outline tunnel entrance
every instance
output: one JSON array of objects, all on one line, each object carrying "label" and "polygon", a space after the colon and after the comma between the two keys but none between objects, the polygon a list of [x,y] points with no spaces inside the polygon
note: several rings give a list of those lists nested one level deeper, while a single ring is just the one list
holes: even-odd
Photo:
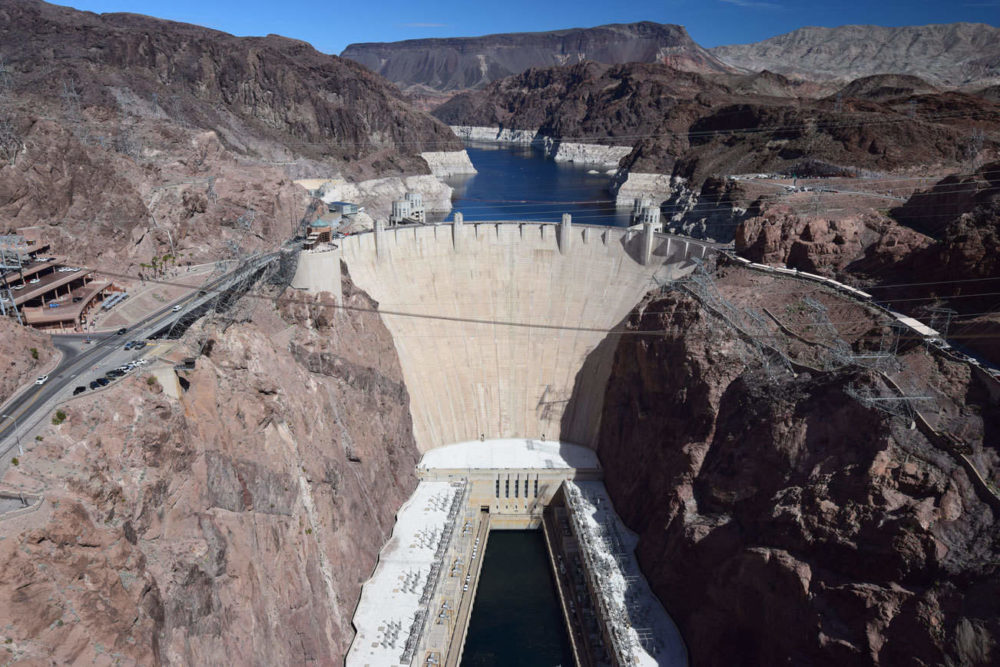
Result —
[{"label": "tunnel entrance", "polygon": [[517,665],[545,667],[575,664],[566,631],[543,537],[540,530],[524,531],[496,531],[490,535],[461,662],[464,667],[488,667],[503,665]]}]

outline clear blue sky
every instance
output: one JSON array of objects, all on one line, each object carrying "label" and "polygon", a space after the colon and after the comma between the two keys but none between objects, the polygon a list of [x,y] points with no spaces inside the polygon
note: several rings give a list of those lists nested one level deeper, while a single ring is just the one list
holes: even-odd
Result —
[{"label": "clear blue sky", "polygon": [[56,3],[101,13],[127,11],[198,24],[243,36],[274,33],[307,41],[323,52],[339,54],[349,42],[390,41],[427,37],[471,36],[501,32],[537,31],[644,20],[684,25],[696,41],[707,47],[756,41],[808,25],[874,24],[892,26],[965,21],[987,23],[1000,27],[1000,0],[661,0],[518,0],[492,1],[446,0],[430,3],[405,0],[144,0],[60,0]]}]

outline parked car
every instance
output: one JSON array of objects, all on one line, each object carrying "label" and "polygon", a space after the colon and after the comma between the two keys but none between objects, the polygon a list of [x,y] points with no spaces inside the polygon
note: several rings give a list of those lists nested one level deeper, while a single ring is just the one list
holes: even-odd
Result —
[{"label": "parked car", "polygon": [[86,387],[84,386],[77,386],[73,391],[73,396],[77,395],[86,391]]},{"label": "parked car", "polygon": [[91,390],[95,390],[101,386],[97,380],[90,382],[89,386]]},{"label": "parked car", "polygon": [[38,377],[35,382],[36,385],[42,385],[46,383],[50,376],[46,375],[42,376]]},{"label": "parked car", "polygon": [[57,308],[61,306],[62,305],[56,302],[50,302],[48,305],[49,308]]},{"label": "parked car", "polygon": [[73,303],[77,303],[83,300],[83,298],[81,297],[73,297],[72,301]]},{"label": "parked car", "polygon": [[98,385],[102,387],[106,386],[111,383],[108,379],[104,378],[98,378],[96,381]]},{"label": "parked car", "polygon": [[13,290],[20,290],[24,288],[24,285],[22,284],[19,284],[11,286]]},{"label": "parked car", "polygon": [[39,278],[35,278],[31,280],[30,279],[29,284],[37,284],[41,282]]}]

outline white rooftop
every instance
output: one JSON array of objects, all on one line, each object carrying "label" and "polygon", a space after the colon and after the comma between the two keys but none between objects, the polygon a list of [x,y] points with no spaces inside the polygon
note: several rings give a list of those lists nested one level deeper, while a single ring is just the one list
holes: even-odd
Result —
[{"label": "white rooftop", "polygon": [[449,512],[456,497],[461,500],[466,489],[463,483],[421,481],[411,496],[398,512],[392,535],[380,553],[378,564],[371,578],[363,586],[360,600],[353,619],[356,635],[345,659],[347,667],[368,665],[375,667],[405,664],[402,658],[411,630],[418,634],[422,625],[413,622],[421,605],[421,597],[425,591],[438,546],[446,536],[446,530],[453,522],[449,520]]},{"label": "white rooftop", "polygon": [[585,447],[564,442],[523,439],[497,439],[493,440],[463,442],[436,448],[428,451],[424,454],[418,467],[423,469],[600,469],[596,452]]},{"label": "white rooftop", "polygon": [[[566,491],[576,501],[572,503],[574,519],[589,528],[588,533],[600,542],[600,558],[609,566],[604,570],[608,573],[599,589],[614,607],[623,611],[623,616],[628,621],[619,624],[619,629],[632,647],[634,664],[685,667],[689,664],[686,647],[678,629],[640,571],[635,554],[638,537],[624,525],[614,509],[603,482],[598,481],[578,482],[566,481]],[[620,552],[615,559],[611,553],[616,550]]]}]

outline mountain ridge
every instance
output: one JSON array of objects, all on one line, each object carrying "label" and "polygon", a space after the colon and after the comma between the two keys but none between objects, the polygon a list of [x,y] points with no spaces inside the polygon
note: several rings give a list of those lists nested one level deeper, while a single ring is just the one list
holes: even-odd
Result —
[{"label": "mountain ridge", "polygon": [[907,74],[921,77],[936,85],[957,86],[1000,80],[1000,28],[984,23],[958,22],[917,26],[844,25],[835,27],[807,26],[758,42],[712,47],[709,52],[730,66],[752,71],[767,69],[778,73],[814,79],[838,79],[849,80],[876,74]]},{"label": "mountain ridge", "polygon": [[349,44],[340,56],[353,60],[384,76],[404,89],[426,89],[442,92],[481,88],[498,79],[522,73],[530,68],[573,64],[586,60],[610,64],[629,62],[661,62],[682,70],[726,73],[734,70],[720,62],[692,39],[683,26],[645,22],[617,24],[539,32],[503,33],[473,37],[415,39],[398,42],[377,42]]}]

